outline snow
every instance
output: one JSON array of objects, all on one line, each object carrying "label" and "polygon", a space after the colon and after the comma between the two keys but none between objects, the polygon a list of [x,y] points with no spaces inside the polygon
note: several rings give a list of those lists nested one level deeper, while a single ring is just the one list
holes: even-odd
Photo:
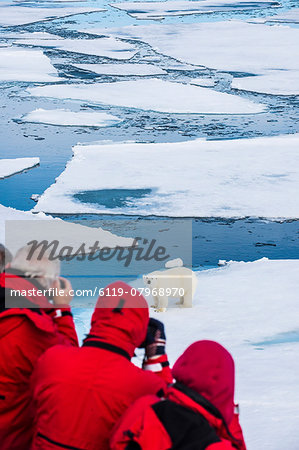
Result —
[{"label": "snow", "polygon": [[52,82],[62,80],[57,76],[58,72],[52,65],[48,57],[44,55],[42,51],[38,50],[14,48],[9,47],[7,48],[0,48],[0,81],[18,81],[41,82]]},{"label": "snow", "polygon": [[159,2],[155,1],[114,3],[110,4],[110,6],[126,11],[128,14],[137,19],[151,19],[158,20],[168,16],[172,16],[209,13],[234,10],[233,11],[262,8],[274,6],[281,6],[278,2],[270,0],[263,1],[255,0],[248,1],[236,0],[205,0],[197,1],[181,0],[179,1],[173,0]]},{"label": "snow", "polygon": [[[264,258],[253,262],[230,262],[226,267],[198,272],[198,284],[192,309],[169,308],[166,313],[154,313],[151,308],[150,315],[165,323],[167,338],[167,352],[172,366],[177,358],[192,342],[202,339],[216,340],[226,347],[234,356],[236,367],[236,401],[240,403],[240,419],[248,449],[280,450],[284,448],[290,450],[298,450],[298,441],[295,431],[299,417],[298,410],[299,396],[298,365],[299,337],[297,342],[272,345],[263,345],[258,342],[274,339],[282,333],[294,332],[298,327],[299,260],[268,260]],[[92,310],[85,309],[80,311],[73,310],[80,340],[89,330]],[[133,284],[142,286],[142,279]],[[135,357],[132,362],[140,363]]]},{"label": "snow", "polygon": [[240,97],[195,86],[173,82],[166,81],[154,79],[147,79],[109,83],[76,84],[68,85],[57,85],[38,87],[27,89],[32,95],[37,96],[82,100],[100,104],[105,104],[133,108],[163,112],[177,113],[236,114],[250,114],[263,112],[266,108],[262,105]]},{"label": "snow", "polygon": [[39,164],[40,160],[37,156],[32,158],[26,158],[4,159],[0,159],[0,179],[3,178],[7,177],[33,167]]},{"label": "snow", "polygon": [[37,22],[51,19],[71,16],[79,14],[82,14],[94,12],[101,12],[106,10],[100,8],[82,7],[78,7],[76,6],[68,8],[61,7],[57,8],[43,8],[20,6],[8,6],[5,4],[0,6],[0,26],[6,27],[20,25],[29,24]]},{"label": "snow", "polygon": [[283,71],[277,70],[275,71],[268,71],[262,75],[238,78],[234,78],[232,82],[231,87],[241,90],[251,91],[275,95],[299,95],[299,71]]},{"label": "snow", "polygon": [[131,75],[140,76],[156,75],[167,74],[165,70],[151,64],[126,63],[122,64],[73,64],[73,66],[84,70],[93,72],[102,75],[108,75],[127,76]]},{"label": "snow", "polygon": [[51,47],[60,50],[83,54],[99,56],[114,59],[123,60],[132,58],[137,52],[133,45],[123,42],[113,37],[107,37],[96,39],[69,39],[67,38],[63,39],[54,35],[52,39],[49,39],[51,35],[43,34],[45,35],[37,38],[31,37],[24,39],[18,39],[16,43],[24,45],[43,47]]},{"label": "snow", "polygon": [[[64,172],[57,178],[56,183],[49,187],[40,198],[34,210],[54,213],[95,213],[198,217],[239,217],[250,216],[270,218],[299,218],[299,202],[298,198],[299,184],[299,134],[283,136],[233,140],[213,141],[197,140],[184,142],[147,144],[130,142],[126,143],[98,143],[74,146],[73,150],[74,156],[68,163]],[[104,189],[119,190],[153,189],[147,195],[136,198],[127,197],[122,206],[110,207],[97,203],[84,203],[73,199],[72,195],[81,192]]]},{"label": "snow", "polygon": [[[284,71],[299,71],[299,29],[285,26],[271,26],[234,20],[230,21],[203,23],[185,24],[149,25],[129,26],[111,29],[94,29],[87,32],[95,34],[102,34],[140,40],[148,44],[156,51],[189,64],[200,65],[223,71],[236,72],[243,72],[244,74],[265,75],[270,71],[280,71],[281,79],[280,85],[284,84]],[[297,87],[293,84],[293,92],[291,86],[287,87],[289,92],[297,93]],[[264,86],[264,79],[260,78],[255,81],[256,86],[259,82]]]},{"label": "snow", "polygon": [[117,117],[107,113],[103,112],[88,112],[84,111],[74,112],[66,109],[46,110],[39,108],[23,116],[21,120],[25,122],[41,123],[54,125],[65,126],[75,126],[98,127],[111,126],[123,121]]},{"label": "snow", "polygon": [[[98,241],[100,247],[108,247],[113,248],[117,246],[126,247],[132,245],[133,239],[119,236],[114,234],[99,227],[93,228],[82,225],[64,221],[60,219],[55,219],[42,213],[34,214],[29,211],[21,211],[0,205],[0,243],[6,243],[9,249],[12,253],[16,252],[19,248],[25,245],[32,240],[43,241],[44,239],[50,242],[54,240],[59,240],[59,248],[66,246],[70,246],[77,250],[84,242],[86,251]],[[24,227],[23,220],[30,220],[29,226]],[[5,221],[13,221],[6,224],[7,229],[5,234]]]}]

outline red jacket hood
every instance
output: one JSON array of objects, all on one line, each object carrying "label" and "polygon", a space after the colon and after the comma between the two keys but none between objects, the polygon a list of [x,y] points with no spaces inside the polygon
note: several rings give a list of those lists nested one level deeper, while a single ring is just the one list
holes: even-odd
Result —
[{"label": "red jacket hood", "polygon": [[144,297],[137,292],[137,295],[132,295],[132,287],[123,282],[118,281],[109,285],[105,288],[105,295],[100,297],[97,302],[95,310],[92,317],[90,333],[85,341],[95,338],[118,347],[126,351],[132,357],[136,348],[145,340],[149,318],[149,312],[148,305]]},{"label": "red jacket hood", "polygon": [[183,354],[178,359],[174,365],[172,371],[173,377],[179,382],[184,384],[200,394],[212,403],[220,412],[228,425],[233,418],[234,408],[234,362],[232,357],[228,351],[218,343],[206,340],[203,341],[198,341],[189,346]]}]

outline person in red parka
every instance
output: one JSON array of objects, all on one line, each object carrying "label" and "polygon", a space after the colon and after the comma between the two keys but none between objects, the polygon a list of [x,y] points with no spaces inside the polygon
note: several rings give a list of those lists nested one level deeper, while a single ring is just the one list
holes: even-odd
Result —
[{"label": "person in red parka", "polygon": [[[71,299],[69,294],[70,284],[66,279],[54,280],[54,274],[58,276],[59,263],[50,261],[45,255],[40,262],[35,259],[27,260],[28,248],[26,247],[19,250],[11,263],[0,276],[0,450],[29,450],[33,432],[32,425],[33,421],[30,411],[30,378],[36,362],[43,352],[53,345],[60,344],[74,346],[78,345],[73,319],[68,305]],[[51,285],[57,286],[62,280],[65,286],[60,292],[61,296],[54,296],[52,304],[46,295],[38,295],[38,292],[43,293],[46,287]],[[22,292],[21,296],[13,295],[16,290]],[[36,271],[40,274],[35,278]]]},{"label": "person in red parka", "polygon": [[217,343],[212,341],[198,341],[193,344],[179,357],[172,370],[172,374],[176,381],[169,389],[164,399],[160,399],[156,396],[146,396],[136,401],[127,411],[114,428],[110,442],[110,449],[115,450],[229,450],[246,450],[245,444],[234,402],[234,360],[227,350]]},{"label": "person in red parka", "polygon": [[[165,337],[162,323],[152,320],[149,327],[149,309],[146,301],[142,295],[131,295],[131,287],[123,282],[115,282],[105,288],[104,295],[99,298],[92,317],[90,333],[84,341],[83,346],[77,349],[58,346],[51,348],[40,358],[32,378],[33,402],[36,420],[32,450],[76,449],[85,450],[105,450],[109,448],[110,433],[115,423],[133,401],[146,394],[164,394],[167,386],[172,379],[165,351]],[[146,346],[147,357],[142,370],[131,362],[135,349],[142,345]]]}]

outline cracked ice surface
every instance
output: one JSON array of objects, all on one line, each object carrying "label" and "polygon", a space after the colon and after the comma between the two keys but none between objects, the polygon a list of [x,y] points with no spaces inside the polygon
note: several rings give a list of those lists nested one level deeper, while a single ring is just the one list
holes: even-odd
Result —
[{"label": "cracked ice surface", "polygon": [[[182,24],[160,25],[154,24],[150,25],[130,26],[113,29],[89,30],[88,33],[102,34],[140,40],[148,44],[155,50],[163,54],[187,63],[197,65],[202,65],[212,69],[231,72],[242,72],[246,74],[261,75],[272,75],[272,71],[277,71],[275,76],[276,80],[275,86],[284,84],[284,71],[294,71],[292,77],[297,80],[299,69],[299,29],[282,26],[271,26],[234,20],[235,21],[207,23]],[[267,87],[263,78],[259,77],[254,82],[258,92],[263,92]],[[289,95],[298,93],[298,87],[295,83],[284,88]]]},{"label": "cracked ice surface", "polygon": [[[35,210],[59,213],[101,213],[205,217],[239,217],[250,216],[274,218],[299,218],[299,202],[297,193],[299,189],[299,135],[287,135],[289,136],[219,141],[205,141],[200,139],[188,142],[151,144],[127,143],[78,145],[73,148],[74,157],[69,161],[65,170],[53,185],[48,188],[38,201]],[[128,197],[121,205],[111,207],[101,204],[101,200],[88,203],[88,198],[84,203],[72,198],[76,193],[90,191],[106,191],[116,195],[119,190],[146,190],[147,194],[137,199]]]},{"label": "cracked ice surface", "polygon": [[229,94],[218,92],[211,89],[156,79],[147,79],[143,80],[125,81],[110,83],[102,83],[63,85],[57,85],[29,88],[27,91],[36,96],[83,100],[96,103],[163,112],[177,113],[238,114],[250,114],[262,112],[266,109],[263,105]]},{"label": "cracked ice surface", "polygon": [[28,157],[28,158],[3,159],[0,159],[0,179],[3,178],[7,177],[33,167],[39,164],[40,160],[37,156],[32,158]]},{"label": "cracked ice surface", "polygon": [[48,48],[48,47],[60,50],[84,54],[123,60],[132,58],[137,52],[134,46],[130,44],[117,39],[113,37],[106,37],[95,39],[70,39],[66,38],[64,39],[60,37],[46,33],[36,33],[36,37],[30,34],[23,39],[21,33],[19,39],[14,42],[18,44],[34,46]]},{"label": "cracked ice surface", "polygon": [[41,82],[46,82],[61,81],[61,78],[57,77],[58,73],[51,63],[49,58],[40,50],[26,49],[8,47],[6,48],[0,48],[0,81],[18,81]]},{"label": "cracked ice surface", "polygon": [[248,1],[236,0],[209,0],[193,1],[183,0],[179,1],[173,0],[157,2],[154,1],[150,2],[137,2],[112,3],[109,5],[118,9],[126,11],[128,14],[137,19],[160,19],[169,16],[209,13],[234,10],[235,11],[241,10],[265,8],[273,6],[280,6],[279,2],[268,0],[263,1],[255,0]]},{"label": "cracked ice surface", "polygon": [[0,26],[6,27],[20,25],[29,24],[37,22],[51,19],[64,17],[94,12],[100,12],[105,10],[101,8],[80,7],[64,8],[40,8],[21,6],[8,6],[5,4],[0,6]]},{"label": "cracked ice surface", "polygon": [[107,113],[103,112],[85,112],[87,111],[74,112],[64,109],[46,110],[39,108],[27,114],[21,118],[22,122],[42,123],[47,124],[65,126],[75,126],[98,127],[111,126],[123,121],[117,117]]}]

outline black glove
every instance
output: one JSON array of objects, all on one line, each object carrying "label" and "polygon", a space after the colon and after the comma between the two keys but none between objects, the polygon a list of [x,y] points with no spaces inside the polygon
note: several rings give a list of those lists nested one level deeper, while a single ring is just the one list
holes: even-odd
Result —
[{"label": "black glove", "polygon": [[164,355],[165,353],[166,337],[164,328],[164,324],[158,320],[150,317],[149,321],[146,338],[142,346],[145,348],[145,353],[147,358],[151,358],[157,356]]}]

